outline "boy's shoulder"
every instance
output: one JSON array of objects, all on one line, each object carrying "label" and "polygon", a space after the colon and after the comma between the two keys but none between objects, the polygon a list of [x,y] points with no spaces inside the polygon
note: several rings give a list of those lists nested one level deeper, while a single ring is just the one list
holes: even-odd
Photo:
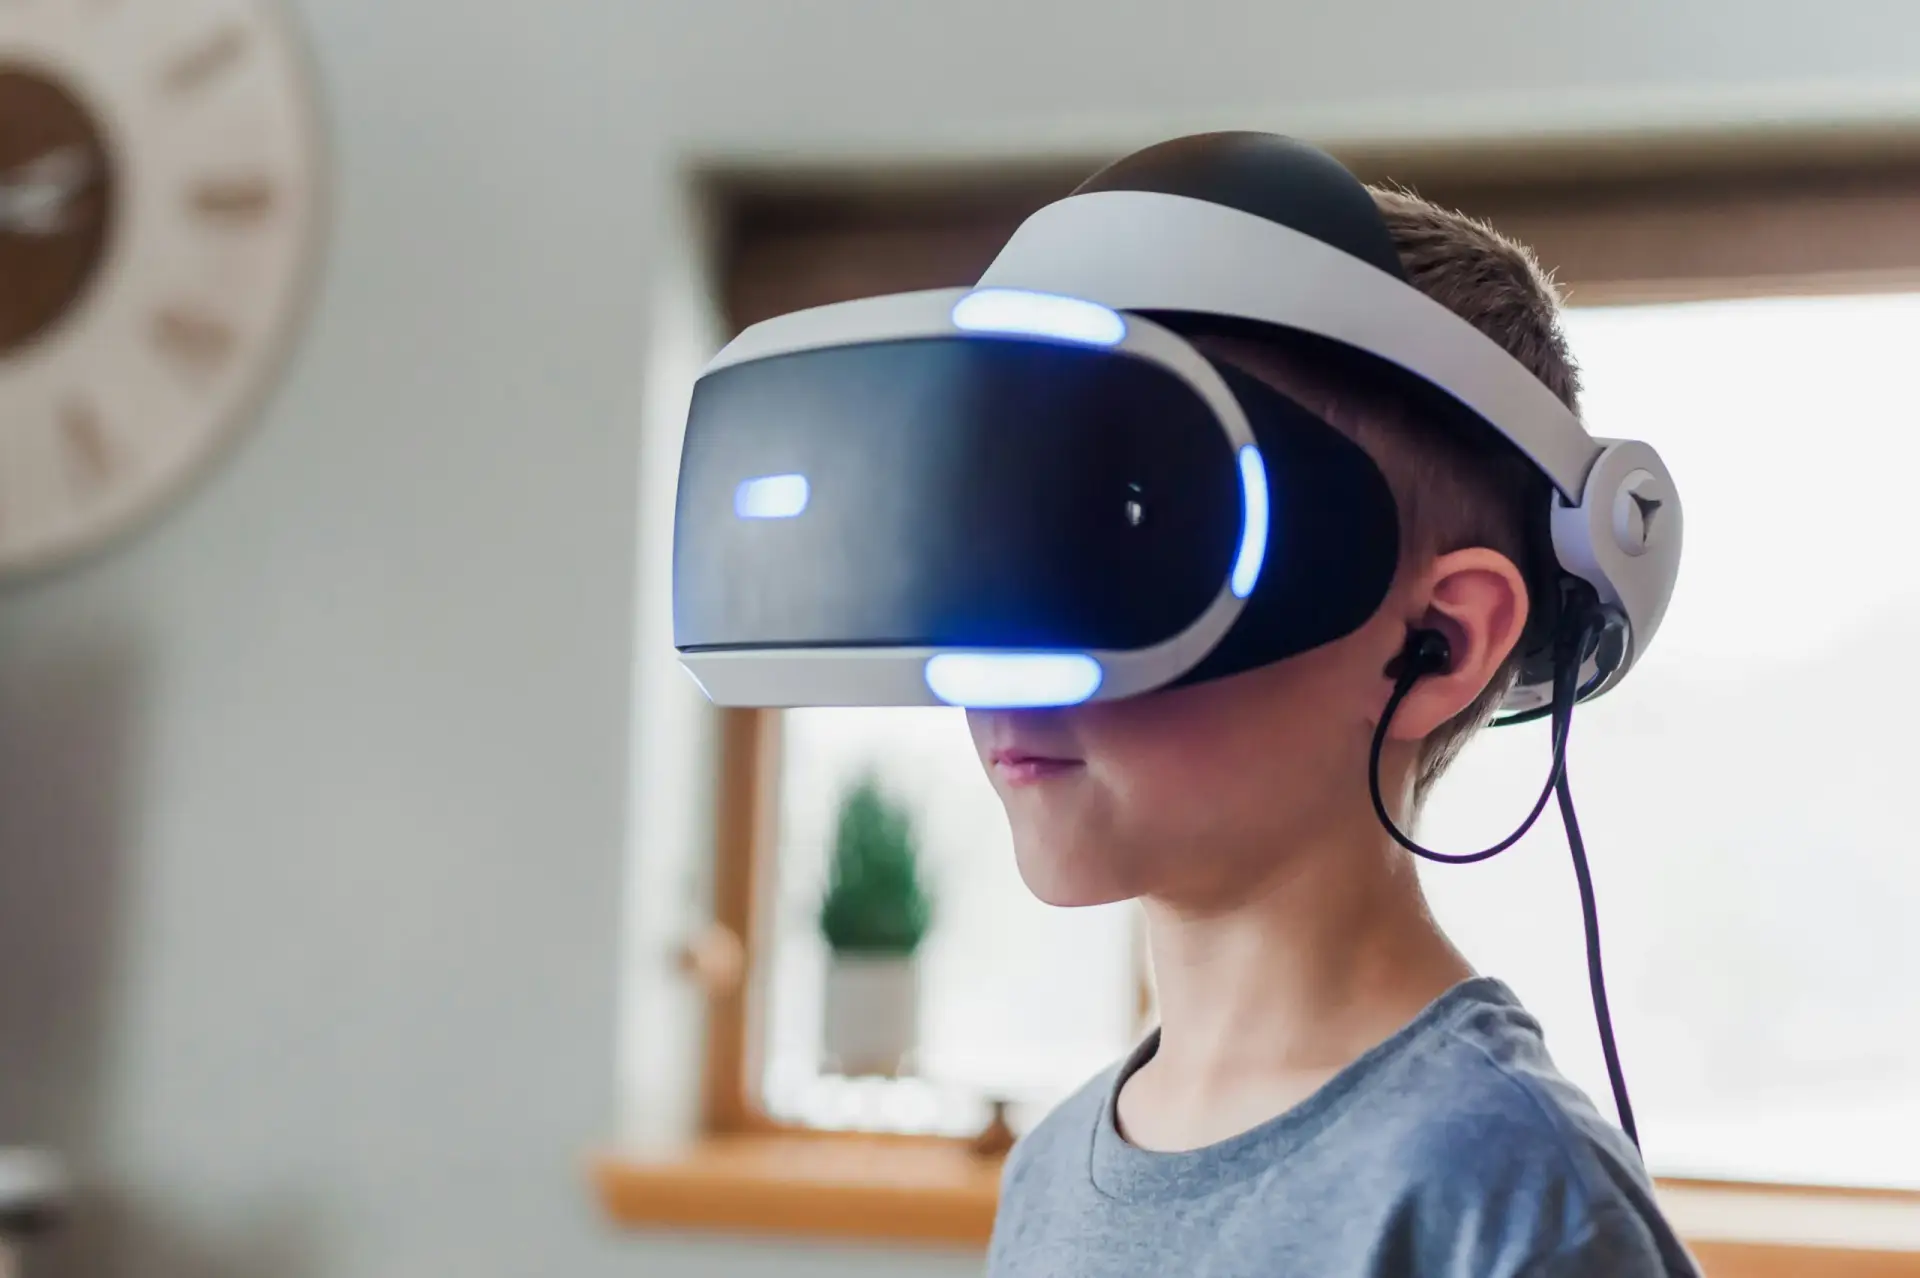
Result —
[{"label": "boy's shoulder", "polygon": [[[1666,1231],[1638,1150],[1550,1060],[1538,1023],[1504,987],[1489,981],[1485,997],[1472,1001],[1435,1036],[1426,1051],[1410,1055],[1356,1113],[1344,1139],[1351,1160],[1378,1169],[1398,1163],[1398,1204],[1409,1237],[1476,1244],[1492,1272],[1501,1272],[1501,1258],[1573,1252],[1600,1235],[1605,1246],[1635,1248],[1683,1267],[1684,1253]],[[1690,1272],[1684,1267],[1649,1272]]]},{"label": "boy's shoulder", "polygon": [[[1132,1220],[1151,1232],[1155,1218],[1210,1218],[1210,1236],[1264,1239],[1275,1261],[1355,1272],[1521,1274],[1592,1252],[1622,1272],[1691,1274],[1691,1264],[1661,1218],[1636,1150],[1551,1064],[1536,1021],[1500,983],[1476,979],[1454,990],[1296,1109],[1215,1147],[1176,1155],[1151,1155],[1128,1146],[1112,1128],[1112,1099],[1129,1071],[1152,1052],[1152,1040],[1086,1085],[1027,1135],[1008,1163],[1004,1209],[1010,1226],[1034,1209],[1056,1218],[1077,1199],[1104,1214],[1108,1204],[1125,1199],[1136,1209],[1104,1222],[1109,1230]],[[1086,1185],[1084,1200],[1069,1185]]]}]

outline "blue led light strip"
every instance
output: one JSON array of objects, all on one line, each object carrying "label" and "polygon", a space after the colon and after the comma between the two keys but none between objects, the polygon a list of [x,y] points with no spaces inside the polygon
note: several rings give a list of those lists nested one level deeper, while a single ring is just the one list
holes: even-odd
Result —
[{"label": "blue led light strip", "polygon": [[1238,459],[1243,495],[1243,530],[1239,549],[1232,571],[1230,582],[1233,593],[1243,599],[1250,595],[1262,571],[1270,530],[1270,516],[1268,478],[1262,457],[1257,447],[1250,444],[1240,448]]},{"label": "blue led light strip", "polygon": [[938,653],[926,662],[925,679],[932,693],[946,704],[977,709],[1003,709],[1057,707],[1081,703],[1094,696],[1105,675],[1098,661],[1086,654],[1017,652],[995,653]]},{"label": "blue led light strip", "polygon": [[736,514],[741,519],[782,519],[795,517],[804,511],[809,501],[810,491],[806,476],[798,474],[783,474],[746,479],[736,487],[734,503]]},{"label": "blue led light strip", "polygon": [[1092,346],[1115,347],[1126,337],[1126,322],[1118,312],[1097,303],[1065,296],[1011,289],[982,289],[964,295],[952,308],[951,318],[955,326],[965,331],[1033,336]]}]

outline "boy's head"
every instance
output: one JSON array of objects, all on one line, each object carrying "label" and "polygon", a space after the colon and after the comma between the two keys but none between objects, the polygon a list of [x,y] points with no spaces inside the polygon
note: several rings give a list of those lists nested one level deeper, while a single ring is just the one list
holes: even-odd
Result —
[{"label": "boy's head", "polygon": [[[1232,677],[1128,699],[1053,711],[972,713],[972,734],[1008,810],[1023,876],[1037,896],[1057,904],[1093,904],[1151,894],[1196,906],[1223,905],[1278,869],[1270,849],[1337,840],[1358,821],[1378,831],[1368,796],[1367,751],[1394,680],[1386,671],[1413,627],[1432,627],[1447,636],[1453,660],[1447,673],[1420,680],[1396,713],[1381,773],[1384,792],[1417,804],[1464,743],[1495,711],[1512,684],[1520,641],[1530,622],[1531,551],[1550,502],[1546,479],[1511,445],[1427,395],[1325,345],[1226,331],[1195,338],[1209,356],[1261,377],[1364,446],[1385,473],[1401,511],[1403,542],[1400,570],[1384,604],[1362,628],[1318,649]],[[1560,327],[1555,289],[1526,250],[1483,225],[1403,192],[1372,191],[1411,282],[1499,343],[1571,408],[1577,408],[1577,374]]]}]

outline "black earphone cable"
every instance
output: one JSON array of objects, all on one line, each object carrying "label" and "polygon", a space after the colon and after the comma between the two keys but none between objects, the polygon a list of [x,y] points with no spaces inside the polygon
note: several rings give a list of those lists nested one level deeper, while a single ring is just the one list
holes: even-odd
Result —
[{"label": "black earphone cable", "polygon": [[[1445,864],[1462,865],[1484,861],[1514,845],[1532,829],[1553,796],[1564,767],[1565,751],[1571,725],[1574,672],[1564,667],[1557,669],[1552,704],[1552,760],[1548,776],[1537,800],[1521,824],[1506,839],[1484,850],[1462,854],[1443,854],[1423,847],[1398,828],[1383,800],[1380,763],[1389,731],[1398,709],[1420,677],[1445,670],[1446,646],[1436,632],[1425,632],[1409,641],[1409,651],[1403,655],[1397,680],[1372,739],[1369,761],[1369,788],[1375,813],[1385,829],[1402,847],[1422,858]],[[1430,634],[1439,644],[1421,647]]]},{"label": "black earphone cable", "polygon": [[1605,984],[1596,901],[1588,862],[1565,770],[1563,765],[1555,787],[1577,879],[1584,926],[1589,981],[1600,1039],[1611,1088],[1621,1127],[1637,1148],[1640,1142],[1615,1038]]},{"label": "black earphone cable", "polygon": [[1432,631],[1415,632],[1402,655],[1395,685],[1373,735],[1369,763],[1369,787],[1376,814],[1385,829],[1402,847],[1427,860],[1454,866],[1484,861],[1516,844],[1534,826],[1550,798],[1556,795],[1574,865],[1581,906],[1590,989],[1605,1062],[1621,1128],[1637,1148],[1639,1138],[1615,1038],[1605,984],[1596,901],[1589,866],[1566,774],[1566,753],[1574,706],[1579,697],[1578,677],[1581,661],[1592,638],[1592,626],[1585,622],[1564,628],[1557,647],[1553,699],[1547,710],[1552,720],[1552,760],[1545,789],[1519,828],[1495,846],[1469,854],[1443,854],[1421,846],[1399,829],[1385,805],[1380,780],[1380,762],[1391,723],[1404,699],[1421,677],[1445,671],[1448,657],[1444,637]]}]

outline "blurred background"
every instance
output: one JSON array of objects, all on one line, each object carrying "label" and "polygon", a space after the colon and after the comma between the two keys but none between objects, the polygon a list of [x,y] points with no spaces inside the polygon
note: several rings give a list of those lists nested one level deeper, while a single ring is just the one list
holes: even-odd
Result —
[{"label": "blurred background", "polygon": [[[1920,10],[1871,0],[1371,3],[806,0],[493,5],[442,0],[0,0],[0,1145],[55,1162],[0,1161],[0,1232],[12,1192],[64,1208],[26,1273],[181,1278],[463,1275],[976,1274],[998,1144],[1126,1046],[1151,1018],[1151,982],[1126,908],[1060,915],[1028,900],[958,720],[939,712],[713,714],[672,660],[666,581],[677,436],[693,376],[729,332],[775,312],[864,293],[966,282],[1020,218],[1110,157],[1163,136],[1224,127],[1287,131],[1531,239],[1569,292],[1592,429],[1656,442],[1689,501],[1689,554],[1667,627],[1641,676],[1578,721],[1571,759],[1601,898],[1617,1026],[1650,1158],[1723,1273],[1920,1273],[1920,877],[1908,815],[1915,688],[1902,663],[1920,608],[1907,479],[1920,462],[1909,373],[1920,328]],[[1605,1097],[1562,833],[1552,822],[1495,863],[1428,876],[1438,910],[1472,957],[1537,1008],[1566,1070]],[[1481,740],[1434,799],[1427,842],[1477,847],[1526,808],[1545,766],[1544,738],[1525,729]],[[885,862],[893,898],[834,898],[836,864]],[[1872,1271],[1778,1251],[1781,1243],[1850,1248]]]}]

